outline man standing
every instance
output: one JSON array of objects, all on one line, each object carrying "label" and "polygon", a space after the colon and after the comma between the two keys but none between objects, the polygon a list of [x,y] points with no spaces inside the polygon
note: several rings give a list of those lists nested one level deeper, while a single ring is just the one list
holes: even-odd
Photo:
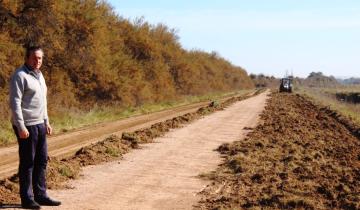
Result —
[{"label": "man standing", "polygon": [[19,177],[21,204],[23,208],[32,209],[40,209],[40,205],[54,206],[58,206],[62,203],[51,199],[47,196],[46,189],[46,168],[48,155],[47,154],[47,147],[46,134],[51,135],[52,131],[49,121],[47,110],[47,98],[46,100],[47,89],[44,78],[40,70],[43,58],[43,50],[39,47],[30,47],[26,49],[25,64],[16,70],[11,78],[10,87],[10,106],[12,113],[12,122],[19,146]]}]

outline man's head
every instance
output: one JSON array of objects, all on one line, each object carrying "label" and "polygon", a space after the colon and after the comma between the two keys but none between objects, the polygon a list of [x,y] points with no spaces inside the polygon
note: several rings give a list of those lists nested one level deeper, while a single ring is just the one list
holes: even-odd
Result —
[{"label": "man's head", "polygon": [[35,70],[39,70],[42,64],[43,56],[43,50],[38,46],[32,46],[34,47],[29,47],[26,49],[25,62],[25,63],[33,69]]}]

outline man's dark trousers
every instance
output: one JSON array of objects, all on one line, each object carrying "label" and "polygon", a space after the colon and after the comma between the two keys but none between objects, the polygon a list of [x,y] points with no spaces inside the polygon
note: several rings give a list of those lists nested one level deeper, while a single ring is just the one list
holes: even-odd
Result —
[{"label": "man's dark trousers", "polygon": [[46,128],[45,124],[36,124],[38,125],[26,126],[29,132],[29,137],[26,139],[20,139],[19,137],[17,128],[14,125],[14,130],[16,134],[18,140],[19,148],[19,156],[20,160],[19,167],[19,173],[20,195],[22,201],[26,201],[33,200],[35,195],[35,198],[40,198],[47,197],[46,192],[46,176],[47,154]]}]

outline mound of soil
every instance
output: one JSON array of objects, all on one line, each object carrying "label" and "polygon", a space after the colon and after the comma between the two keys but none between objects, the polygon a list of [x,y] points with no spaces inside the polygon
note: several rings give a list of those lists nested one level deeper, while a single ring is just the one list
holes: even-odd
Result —
[{"label": "mound of soil", "polygon": [[[207,106],[201,108],[195,112],[186,114],[163,122],[157,123],[148,128],[129,133],[123,133],[121,137],[114,135],[112,135],[102,141],[96,143],[82,148],[73,156],[59,160],[58,158],[51,157],[48,162],[47,179],[48,188],[53,189],[71,187],[66,185],[66,181],[70,179],[74,179],[78,177],[82,167],[90,165],[94,165],[105,162],[121,159],[122,155],[128,152],[132,149],[138,148],[140,144],[153,142],[153,139],[163,135],[171,129],[178,128],[203,116],[225,108],[226,107],[237,101],[243,100],[264,91],[263,89],[257,91],[252,95],[233,97],[222,103],[212,102]],[[18,194],[19,190],[18,183],[18,178],[16,174],[10,178],[2,180],[0,180],[0,206],[19,203],[20,201]]]},{"label": "mound of soil", "polygon": [[355,135],[357,127],[352,123],[334,112],[326,108],[320,108],[307,99],[299,95],[283,93],[273,93],[261,118],[262,122],[244,140],[220,146],[218,150],[224,156],[225,161],[217,170],[206,176],[214,182],[201,192],[202,199],[196,208],[201,209],[360,209],[360,139]]}]

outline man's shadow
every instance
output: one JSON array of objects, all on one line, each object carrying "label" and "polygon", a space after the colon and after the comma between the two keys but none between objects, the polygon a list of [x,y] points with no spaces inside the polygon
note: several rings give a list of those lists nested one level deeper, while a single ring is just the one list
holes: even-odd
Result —
[{"label": "man's shadow", "polygon": [[8,208],[17,209],[21,209],[22,208],[20,204],[0,204],[0,209],[10,209]]}]

